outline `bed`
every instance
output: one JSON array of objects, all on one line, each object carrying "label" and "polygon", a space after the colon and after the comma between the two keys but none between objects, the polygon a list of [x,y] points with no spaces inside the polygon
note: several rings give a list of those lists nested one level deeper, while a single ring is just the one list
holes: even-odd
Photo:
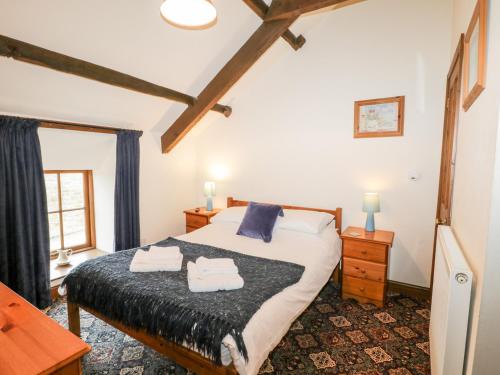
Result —
[{"label": "bed", "polygon": [[[304,266],[304,272],[299,282],[288,287],[265,301],[246,324],[242,335],[249,356],[246,361],[238,350],[235,340],[231,335],[226,335],[222,341],[221,350],[221,364],[218,365],[195,350],[171,342],[158,335],[152,335],[142,330],[137,330],[110,318],[91,308],[68,302],[68,318],[70,330],[78,336],[80,332],[79,309],[83,309],[148,346],[163,354],[180,365],[198,374],[236,374],[255,375],[268,355],[281,340],[297,317],[305,310],[332,276],[333,271],[337,268],[341,255],[341,243],[338,235],[342,224],[342,211],[339,207],[335,210],[316,209],[292,206],[281,206],[286,209],[305,210],[327,212],[335,216],[335,220],[318,235],[277,229],[273,234],[273,241],[267,244],[262,241],[235,235],[239,224],[227,222],[211,224],[193,232],[177,237],[178,240],[232,250],[250,256],[288,262]],[[248,202],[228,198],[228,207],[246,206]]]}]

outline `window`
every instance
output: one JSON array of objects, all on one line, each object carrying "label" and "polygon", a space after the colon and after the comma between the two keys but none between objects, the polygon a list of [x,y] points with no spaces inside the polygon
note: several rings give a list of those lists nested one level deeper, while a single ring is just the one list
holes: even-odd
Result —
[{"label": "window", "polygon": [[55,254],[57,250],[62,249],[85,250],[95,247],[94,213],[93,202],[93,184],[92,171],[45,171],[45,181],[47,196],[48,215],[50,235],[50,251]]}]

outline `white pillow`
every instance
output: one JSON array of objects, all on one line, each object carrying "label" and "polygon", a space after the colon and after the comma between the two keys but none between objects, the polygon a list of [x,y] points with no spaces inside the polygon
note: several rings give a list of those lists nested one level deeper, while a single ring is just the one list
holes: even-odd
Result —
[{"label": "white pillow", "polygon": [[221,223],[225,222],[240,223],[242,222],[247,208],[246,206],[238,206],[226,208],[221,211],[210,219],[211,223]]},{"label": "white pillow", "polygon": [[290,230],[295,231],[314,234],[318,234],[334,220],[334,216],[328,213],[315,211],[298,210],[284,209],[284,217],[279,217],[276,226],[280,229]]}]

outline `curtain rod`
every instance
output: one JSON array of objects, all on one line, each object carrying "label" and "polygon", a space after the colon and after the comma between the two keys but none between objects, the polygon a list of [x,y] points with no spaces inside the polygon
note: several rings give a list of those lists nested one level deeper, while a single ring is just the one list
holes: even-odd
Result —
[{"label": "curtain rod", "polygon": [[131,130],[140,132],[142,135],[143,131],[137,131],[139,130],[121,128],[101,126],[102,125],[95,125],[72,122],[43,119],[38,118],[29,116],[23,115],[0,112],[0,116],[16,117],[35,120],[39,122],[41,128],[58,129],[63,130],[82,131],[99,133],[112,134],[116,134],[120,131],[124,131]]},{"label": "curtain rod", "polygon": [[93,125],[78,123],[58,121],[49,120],[41,119],[34,119],[40,121],[40,127],[43,128],[56,129],[78,131],[82,131],[100,133],[112,134],[116,134],[120,131],[125,130],[131,130],[133,129],[128,129],[109,127],[101,126],[97,125]]}]

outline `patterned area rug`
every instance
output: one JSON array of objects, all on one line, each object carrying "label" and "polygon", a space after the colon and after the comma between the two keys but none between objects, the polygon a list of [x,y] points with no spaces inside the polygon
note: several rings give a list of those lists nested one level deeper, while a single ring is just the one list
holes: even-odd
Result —
[{"label": "patterned area rug", "polygon": [[[353,300],[345,301],[341,300],[337,290],[329,283],[312,304],[294,324],[287,335],[270,355],[260,370],[260,374],[288,374],[292,375],[315,374],[362,375],[421,375],[430,374],[428,333],[430,313],[428,301],[421,301],[401,296],[390,297],[384,308],[380,309],[370,304],[360,304]],[[187,375],[189,372],[124,334],[89,314],[82,312],[81,317],[82,338],[92,346],[92,351],[83,359],[84,374],[93,375]],[[62,325],[67,327],[66,305],[64,300],[58,300],[47,313]]]}]

